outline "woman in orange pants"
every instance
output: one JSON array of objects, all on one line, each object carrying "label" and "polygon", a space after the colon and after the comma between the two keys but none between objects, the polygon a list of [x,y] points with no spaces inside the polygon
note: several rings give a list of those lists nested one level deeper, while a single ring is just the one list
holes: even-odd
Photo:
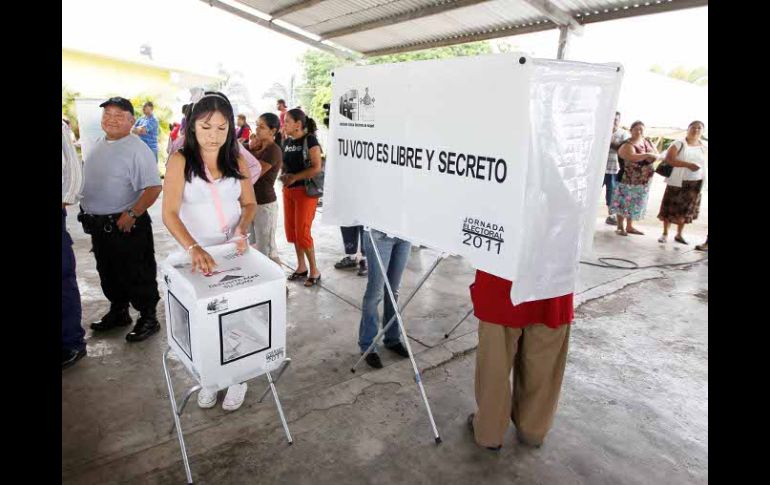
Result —
[{"label": "woman in orange pants", "polygon": [[[315,134],[317,128],[314,120],[307,117],[301,109],[292,109],[286,113],[284,127],[286,134],[289,138],[284,145],[284,157],[283,164],[284,174],[280,177],[283,183],[284,221],[287,241],[294,244],[298,263],[295,272],[287,278],[291,281],[306,277],[304,285],[309,288],[320,281],[321,275],[316,263],[311,228],[319,199],[308,196],[305,191],[305,180],[309,179],[321,171],[321,148]],[[304,155],[306,143],[308,158],[307,164]]]}]

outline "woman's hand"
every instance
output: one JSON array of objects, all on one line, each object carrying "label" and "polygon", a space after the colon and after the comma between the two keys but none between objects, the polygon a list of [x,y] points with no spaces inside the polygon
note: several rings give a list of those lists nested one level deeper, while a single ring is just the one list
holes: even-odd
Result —
[{"label": "woman's hand", "polygon": [[242,255],[249,249],[248,242],[248,236],[244,230],[239,226],[235,231],[234,241],[236,245],[236,251],[238,255]]},{"label": "woman's hand", "polygon": [[687,166],[688,169],[694,172],[700,170],[700,166],[694,163],[689,163]]},{"label": "woman's hand", "polygon": [[284,174],[280,176],[280,179],[283,184],[287,186],[291,185],[297,181],[297,178],[295,174]]},{"label": "woman's hand", "polygon": [[209,253],[208,253],[199,246],[196,246],[190,250],[191,261],[192,265],[192,271],[195,272],[198,268],[204,275],[212,273],[216,265],[214,260]]}]

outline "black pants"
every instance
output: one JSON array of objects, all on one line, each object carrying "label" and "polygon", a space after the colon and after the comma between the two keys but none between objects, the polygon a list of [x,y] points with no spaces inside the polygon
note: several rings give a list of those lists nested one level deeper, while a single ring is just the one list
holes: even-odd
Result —
[{"label": "black pants", "polygon": [[340,227],[341,231],[346,255],[355,255],[358,250],[360,239],[360,244],[362,256],[366,257],[363,240],[364,235],[363,226],[351,226],[349,227]]},{"label": "black pants", "polygon": [[129,233],[123,232],[114,224],[100,224],[92,232],[92,250],[95,256],[102,289],[105,296],[111,303],[112,308],[119,309],[128,308],[129,303],[142,314],[155,312],[157,303],[160,299],[156,277],[157,273],[151,220],[149,214],[145,213],[137,219],[135,225]]}]

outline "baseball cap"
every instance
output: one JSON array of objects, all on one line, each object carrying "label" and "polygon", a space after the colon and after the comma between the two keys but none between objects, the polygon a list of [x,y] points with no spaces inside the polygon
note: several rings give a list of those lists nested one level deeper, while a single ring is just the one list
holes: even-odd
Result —
[{"label": "baseball cap", "polygon": [[128,99],[121,97],[112,97],[98,106],[103,108],[107,106],[113,105],[131,113],[132,117],[135,113],[132,103]]}]

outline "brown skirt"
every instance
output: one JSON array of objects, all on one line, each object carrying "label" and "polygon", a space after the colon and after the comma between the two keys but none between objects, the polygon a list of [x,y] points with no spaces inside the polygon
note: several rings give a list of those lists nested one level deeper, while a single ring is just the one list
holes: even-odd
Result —
[{"label": "brown skirt", "polygon": [[698,218],[701,199],[702,180],[696,181],[682,181],[682,187],[667,186],[661,204],[660,210],[658,216],[659,220],[675,224],[687,224],[691,223]]}]

